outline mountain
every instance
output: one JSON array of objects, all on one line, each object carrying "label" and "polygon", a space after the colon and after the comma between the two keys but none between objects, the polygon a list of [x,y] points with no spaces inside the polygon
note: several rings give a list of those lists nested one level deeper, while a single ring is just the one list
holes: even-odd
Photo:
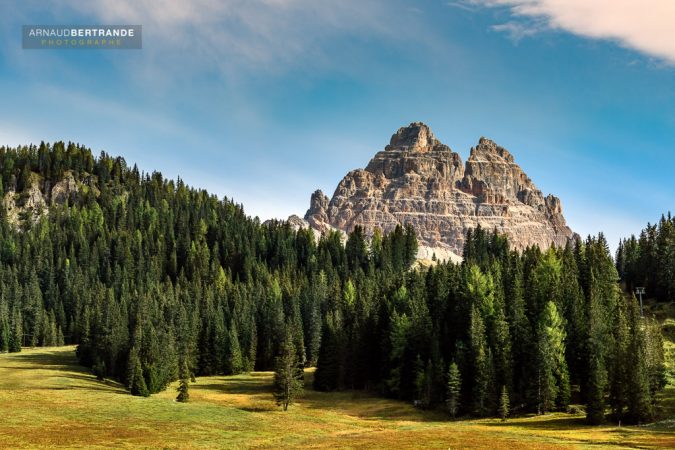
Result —
[{"label": "mountain", "polygon": [[309,208],[303,218],[308,225],[321,232],[334,228],[348,233],[360,224],[369,235],[377,228],[387,233],[399,225],[411,224],[416,231],[420,245],[422,258],[434,253],[443,259],[462,254],[463,245],[468,231],[478,226],[507,235],[513,248],[521,250],[533,244],[545,249],[552,244],[562,246],[575,235],[564,220],[560,199],[552,195],[544,196],[507,150],[488,139],[481,137],[476,147],[472,148],[467,163],[463,164],[460,155],[438,141],[427,125],[417,122],[401,128],[391,137],[390,144],[372,158],[365,169],[352,170],[342,179],[330,199],[319,190],[312,194]]}]

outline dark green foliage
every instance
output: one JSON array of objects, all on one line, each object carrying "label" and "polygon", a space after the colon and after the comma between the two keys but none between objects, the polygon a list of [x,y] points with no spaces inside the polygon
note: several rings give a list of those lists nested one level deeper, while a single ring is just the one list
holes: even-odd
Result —
[{"label": "dark green foliage", "polygon": [[127,381],[127,385],[132,395],[147,397],[151,394],[147,387],[140,359],[138,355],[138,351],[135,347],[130,350],[129,360],[127,365],[128,369]]},{"label": "dark green foliage", "polygon": [[509,415],[510,411],[510,405],[508,392],[505,386],[503,386],[501,391],[499,403],[498,414],[502,421],[506,421]]},{"label": "dark green foliage", "polygon": [[565,358],[565,341],[566,337],[562,320],[554,303],[550,300],[542,311],[537,334],[537,340],[538,408],[538,412],[543,413],[549,411],[556,407],[565,410],[569,402],[570,394],[569,378],[567,364]]},{"label": "dark green foliage", "polygon": [[275,365],[274,384],[274,397],[277,404],[281,406],[285,412],[303,389],[303,381],[304,375],[301,362],[299,361],[291,332],[288,330],[280,346],[280,352],[276,359]]},{"label": "dark green foliage", "polygon": [[461,381],[461,376],[457,364],[453,361],[450,365],[448,370],[447,379],[448,379],[447,384],[446,403],[448,411],[453,418],[457,415],[460,407]]},{"label": "dark green foliage", "polygon": [[189,402],[189,370],[188,366],[187,359],[183,358],[180,371],[179,380],[179,385],[177,389],[178,393],[176,401],[183,403]]},{"label": "dark green foliage", "polygon": [[628,239],[622,240],[616,254],[616,268],[628,291],[632,292],[636,286],[646,287],[647,296],[656,298],[661,301],[675,301],[675,219],[669,212],[667,216],[662,216],[658,223],[653,225],[649,224],[641,233],[639,237],[632,236]]},{"label": "dark green foliage", "polygon": [[236,326],[232,323],[227,338],[227,344],[224,363],[225,367],[225,373],[229,375],[233,375],[241,373],[244,368],[241,350]]}]

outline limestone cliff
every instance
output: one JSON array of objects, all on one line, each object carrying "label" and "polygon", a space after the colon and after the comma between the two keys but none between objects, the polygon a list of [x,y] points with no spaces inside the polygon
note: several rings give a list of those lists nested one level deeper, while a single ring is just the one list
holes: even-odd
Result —
[{"label": "limestone cliff", "polygon": [[356,225],[362,225],[368,234],[377,228],[389,233],[397,224],[410,224],[417,231],[420,246],[448,250],[460,256],[467,231],[478,226],[507,235],[513,247],[520,250],[532,244],[545,248],[551,244],[564,245],[574,234],[566,224],[559,199],[551,195],[545,197],[518,165],[509,151],[482,137],[464,165],[459,155],[437,140],[427,125],[420,123],[414,123],[400,129],[392,137],[389,145],[373,157],[365,168],[351,171],[340,182],[330,200],[320,191],[313,192],[305,219],[310,226],[322,232],[332,227],[349,233]]}]

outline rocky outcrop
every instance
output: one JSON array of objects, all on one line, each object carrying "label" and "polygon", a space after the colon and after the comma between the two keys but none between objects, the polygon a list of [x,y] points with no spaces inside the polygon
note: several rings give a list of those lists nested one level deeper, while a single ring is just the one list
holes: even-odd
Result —
[{"label": "rocky outcrop", "polygon": [[321,191],[314,192],[305,219],[310,226],[322,232],[335,227],[348,233],[358,224],[371,234],[376,227],[387,233],[398,224],[410,224],[416,229],[420,245],[432,249],[441,249],[461,255],[467,231],[478,226],[507,235],[513,247],[519,250],[533,244],[545,248],[553,244],[564,245],[574,234],[566,224],[559,199],[551,195],[545,197],[518,165],[508,151],[487,138],[481,138],[464,165],[459,155],[437,140],[427,125],[414,123],[398,130],[383,151],[378,152],[365,168],[351,171],[340,181],[330,201]]},{"label": "rocky outcrop", "polygon": [[77,195],[78,191],[78,186],[72,174],[71,173],[67,173],[64,178],[56,183],[51,190],[51,204],[63,204],[68,200],[73,198]]},{"label": "rocky outcrop", "polygon": [[49,213],[50,206],[60,205],[76,199],[77,194],[91,192],[96,196],[100,195],[97,177],[86,173],[81,173],[79,179],[75,177],[71,171],[66,171],[61,179],[51,185],[50,181],[45,179],[37,173],[32,173],[30,177],[30,185],[22,190],[17,192],[17,181],[13,178],[4,197],[0,199],[0,207],[4,208],[9,223],[19,230],[29,220],[34,223],[38,222],[41,217]]},{"label": "rocky outcrop", "polygon": [[330,229],[328,216],[327,215],[327,211],[329,200],[321,190],[316,190],[312,195],[310,201],[310,206],[303,219],[313,228],[321,232],[325,232]]},{"label": "rocky outcrop", "polygon": [[45,197],[40,189],[40,183],[38,178],[34,173],[31,177],[31,185],[19,193],[16,192],[14,186],[7,192],[2,200],[2,205],[5,210],[7,219],[10,224],[14,226],[18,226],[26,220],[30,220],[32,223],[36,223],[43,215],[47,214],[48,210],[47,202]]}]

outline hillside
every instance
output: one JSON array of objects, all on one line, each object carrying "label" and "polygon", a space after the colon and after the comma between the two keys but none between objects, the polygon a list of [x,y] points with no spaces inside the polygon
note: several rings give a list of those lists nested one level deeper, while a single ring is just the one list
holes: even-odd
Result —
[{"label": "hillside", "polygon": [[515,415],[569,411],[572,405],[583,405],[588,423],[644,423],[663,419],[658,402],[667,378],[660,326],[653,318],[641,319],[638,304],[619,290],[619,273],[602,234],[568,245],[514,251],[508,237],[477,226],[465,234],[462,264],[439,264],[427,269],[412,268],[418,251],[417,231],[409,224],[384,234],[375,231],[367,246],[367,232],[358,225],[347,237],[330,230],[320,236],[283,222],[260,223],[245,214],[242,206],[154,173],[148,175],[105,153],[96,158],[83,146],[59,143],[0,150],[0,195],[14,207],[0,209],[0,352],[19,352],[24,348],[78,345],[77,360],[100,379],[117,380],[134,396],[161,394],[178,379],[186,392],[193,378],[275,370],[283,353],[291,378],[304,367],[317,367],[311,388],[327,392],[356,391],[403,401],[429,411],[444,411],[448,399],[456,406],[444,416],[497,417],[507,402]]},{"label": "hillside", "polygon": [[[49,349],[27,349],[19,354],[0,354],[0,448],[85,447],[90,448],[131,447],[174,448],[238,448],[254,446],[260,448],[468,448],[550,449],[571,447],[662,448],[675,446],[672,429],[649,427],[585,426],[581,415],[553,414],[512,419],[505,423],[493,419],[448,421],[444,415],[415,409],[406,403],[383,399],[356,392],[326,393],[307,391],[296,406],[287,413],[280,412],[272,403],[270,373],[255,373],[230,377],[199,377],[192,389],[192,401],[184,405],[173,401],[175,386],[152,398],[139,398],[126,395],[124,387],[114,382],[101,382],[76,363],[73,346]],[[309,381],[312,375],[310,370],[306,375]]]}]

